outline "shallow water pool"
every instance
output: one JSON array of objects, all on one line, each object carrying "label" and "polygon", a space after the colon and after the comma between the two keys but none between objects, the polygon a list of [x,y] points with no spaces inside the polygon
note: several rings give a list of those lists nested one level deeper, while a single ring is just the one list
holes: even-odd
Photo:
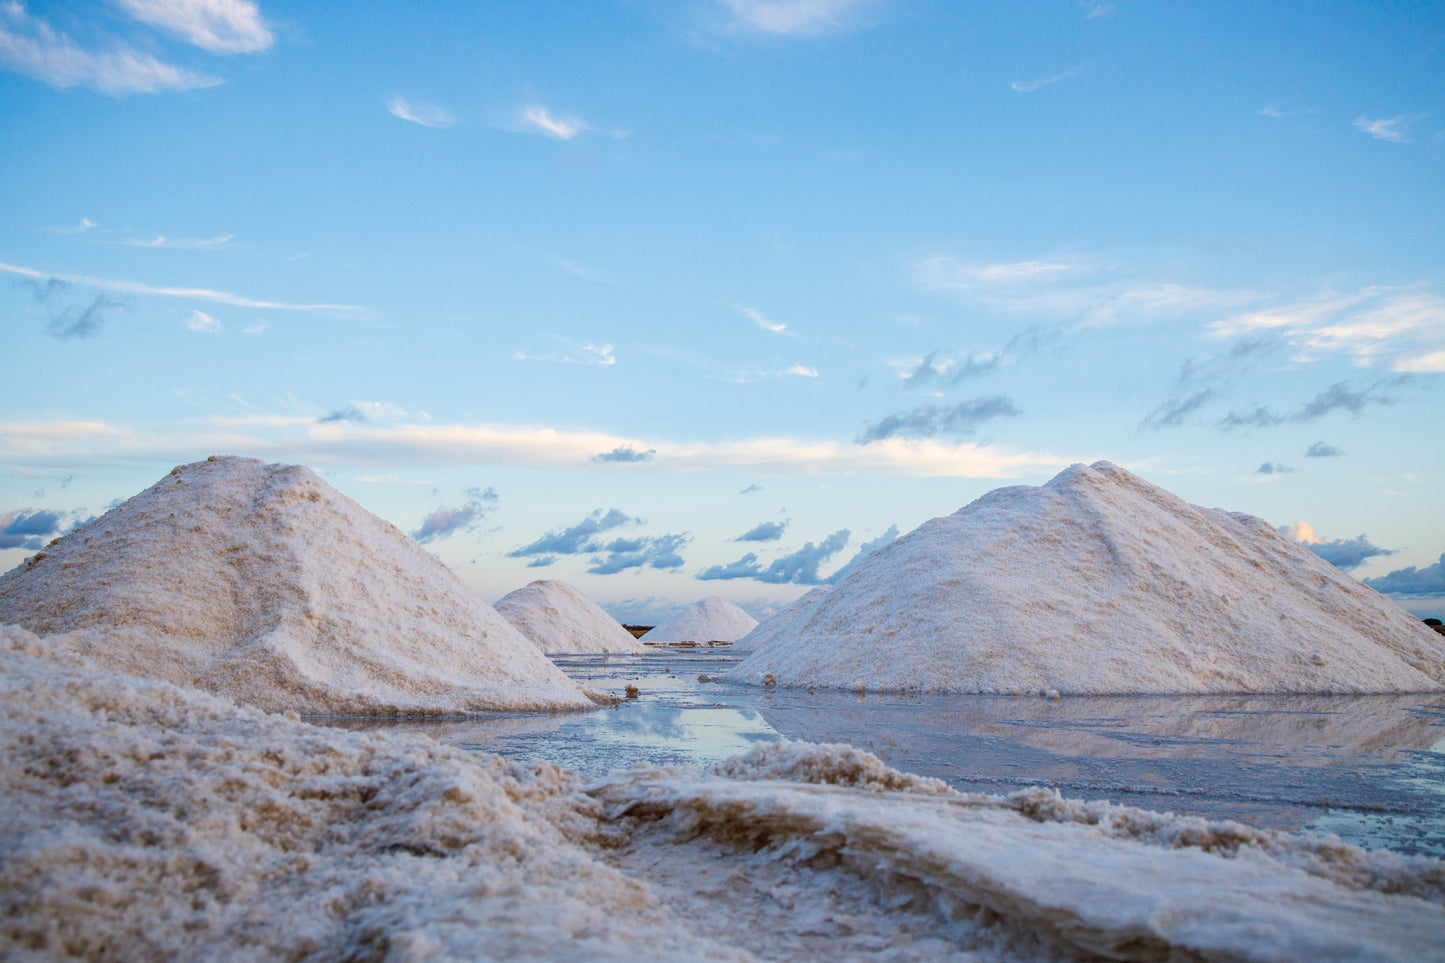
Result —
[{"label": "shallow water pool", "polygon": [[520,758],[539,758],[594,776],[640,764],[707,765],[779,738],[854,743],[897,768],[943,779],[960,790],[1002,792],[1033,785],[1055,786],[1066,796],[1249,822],[1257,826],[1331,833],[1358,845],[1445,856],[1445,695],[1385,696],[1162,696],[1094,697],[923,696],[773,689],[700,681],[726,672],[740,657],[717,648],[659,650],[638,655],[553,657],[564,672],[594,689],[621,693],[627,684],[638,686],[640,698],[585,714],[503,714],[459,721],[397,722],[326,720],[336,726],[423,731],[451,745]]}]

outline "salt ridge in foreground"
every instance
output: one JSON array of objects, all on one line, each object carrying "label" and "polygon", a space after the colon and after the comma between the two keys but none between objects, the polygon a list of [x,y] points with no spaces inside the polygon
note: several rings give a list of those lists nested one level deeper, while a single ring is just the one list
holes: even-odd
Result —
[{"label": "salt ridge in foreground", "polygon": [[587,785],[567,770],[445,748],[424,737],[342,732],[255,711],[197,691],[104,670],[74,651],[68,639],[3,626],[0,636],[0,795],[0,955],[7,958],[408,959],[796,959],[873,957],[887,960],[1282,959],[1419,960],[1437,955],[1445,920],[1445,862],[1363,850],[1335,841],[1066,799],[1041,789],[1001,796],[956,793],[939,781],[901,773],[848,746],[768,744],[707,771],[642,767]]},{"label": "salt ridge in foreground", "polygon": [[1056,691],[1063,694],[1198,693],[1418,692],[1445,689],[1445,640],[1392,603],[1256,517],[1194,506],[1108,462],[1072,466],[1041,487],[1017,486],[992,491],[951,515],[933,519],[867,557],[829,591],[803,600],[744,644],[755,649],[726,680],[872,690],[1007,693]]}]

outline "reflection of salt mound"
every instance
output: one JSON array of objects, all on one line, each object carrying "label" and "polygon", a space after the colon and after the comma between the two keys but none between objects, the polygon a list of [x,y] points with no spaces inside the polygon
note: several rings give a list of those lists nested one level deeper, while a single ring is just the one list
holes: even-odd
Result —
[{"label": "reflection of salt mound", "polygon": [[308,469],[239,458],[219,458],[177,468],[159,483],[56,542],[23,566],[0,577],[0,618],[42,634],[83,631],[91,636],[86,652],[113,669],[207,689],[262,708],[307,713],[437,713],[504,708],[590,707],[580,689],[438,561],[397,530],[332,489]]},{"label": "reflection of salt mound", "polygon": [[1011,692],[1055,689],[1068,693],[1336,692],[1407,692],[1445,689],[1445,641],[1402,610],[1259,520],[1247,515],[1197,508],[1107,462],[1070,467],[1044,486],[1000,488],[876,551],[826,594],[801,610],[727,677],[758,682],[768,673],[779,683],[890,690]]},{"label": "reflection of salt mound", "polygon": [[705,642],[716,641],[733,642],[745,635],[759,623],[735,604],[720,597],[711,596],[692,604],[676,615],[655,627],[640,638],[641,642]]},{"label": "reflection of salt mound", "polygon": [[642,645],[613,618],[585,595],[569,584],[554,580],[538,580],[512,592],[497,602],[495,608],[509,622],[543,651],[550,653],[620,653],[642,651]]},{"label": "reflection of salt mound", "polygon": [[733,644],[730,651],[737,652],[751,652],[772,642],[786,632],[789,625],[805,608],[809,607],[828,591],[829,586],[816,586],[795,600],[792,604],[765,620]]}]

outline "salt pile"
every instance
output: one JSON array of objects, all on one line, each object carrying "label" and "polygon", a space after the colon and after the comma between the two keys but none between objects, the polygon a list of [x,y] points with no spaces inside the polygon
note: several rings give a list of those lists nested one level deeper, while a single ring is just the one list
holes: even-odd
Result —
[{"label": "salt pile", "polygon": [[1304,959],[1396,960],[1437,958],[1445,919],[1445,862],[1363,850],[1339,842],[1075,800],[1039,788],[1003,796],[957,793],[939,781],[898,772],[848,745],[767,744],[709,770],[638,767],[589,785],[565,769],[443,747],[424,737],[330,730],[244,708],[197,691],[102,669],[75,653],[73,636],[46,637],[0,627],[0,852],[0,957],[8,959],[661,959],[844,959],[1020,961],[1120,959],[1261,960]]},{"label": "salt pile", "polygon": [[508,594],[495,604],[496,611],[545,653],[633,653],[643,651],[641,643],[591,599],[569,584],[555,580],[537,580]]},{"label": "salt pile", "polygon": [[758,625],[757,621],[735,604],[718,596],[710,596],[692,604],[671,618],[658,625],[640,637],[640,642],[688,642],[703,643],[716,641],[733,642],[742,637]]},{"label": "salt pile", "polygon": [[0,623],[14,623],[41,634],[80,632],[82,649],[112,669],[180,684],[191,684],[267,710],[317,714],[429,714],[491,709],[589,708],[592,702],[536,648],[444,566],[394,527],[367,512],[304,468],[229,457],[178,467],[156,485],[58,540],[0,579]]},{"label": "salt pile", "polygon": [[805,593],[787,607],[762,622],[732,645],[730,651],[742,653],[751,652],[777,638],[780,632],[785,632],[791,621],[828,591],[829,586],[816,586]]},{"label": "salt pile", "polygon": [[951,515],[937,518],[874,553],[831,589],[769,632],[769,639],[725,677],[730,680],[862,689],[1000,693],[1413,692],[1445,689],[1445,640],[1381,596],[1251,515],[1195,507],[1105,461],[1073,466],[1041,487],[1017,486],[992,491]]}]

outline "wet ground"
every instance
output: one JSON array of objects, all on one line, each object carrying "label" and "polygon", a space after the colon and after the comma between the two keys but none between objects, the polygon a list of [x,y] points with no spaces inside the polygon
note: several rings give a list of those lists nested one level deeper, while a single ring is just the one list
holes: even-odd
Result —
[{"label": "wet ground", "polygon": [[638,763],[706,765],[748,750],[755,743],[783,738],[848,743],[868,749],[896,768],[941,778],[963,791],[1004,792],[1031,785],[1057,786],[1065,796],[1242,821],[1265,827],[1333,833],[1357,845],[1445,856],[1445,696],[1183,696],[1093,697],[919,696],[757,688],[699,680],[722,674],[739,656],[716,649],[660,649],[638,656],[557,656],[553,661],[588,687],[621,694],[628,684],[638,687],[639,698],[590,713],[506,715],[462,721],[416,723],[336,722],[354,728],[382,727],[424,731],[449,744],[521,758],[539,758],[595,776]]}]

